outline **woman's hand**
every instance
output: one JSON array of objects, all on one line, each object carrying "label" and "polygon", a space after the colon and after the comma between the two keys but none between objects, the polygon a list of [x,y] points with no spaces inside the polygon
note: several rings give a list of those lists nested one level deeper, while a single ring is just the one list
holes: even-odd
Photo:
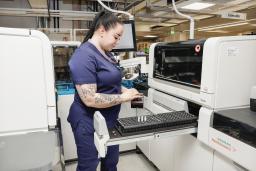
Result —
[{"label": "woman's hand", "polygon": [[132,88],[133,89],[127,89],[124,91],[123,92],[121,95],[122,102],[123,101],[125,102],[130,101],[137,98],[142,98],[143,96],[143,94],[138,92],[136,89]]}]

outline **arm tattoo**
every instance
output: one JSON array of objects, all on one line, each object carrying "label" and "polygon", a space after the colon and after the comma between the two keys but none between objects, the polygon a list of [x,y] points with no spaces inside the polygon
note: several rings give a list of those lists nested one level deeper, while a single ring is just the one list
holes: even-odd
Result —
[{"label": "arm tattoo", "polygon": [[88,101],[86,100],[93,98],[94,94],[95,96],[96,90],[96,84],[85,84],[83,85],[76,85],[76,88],[79,95],[82,101],[85,103]]},{"label": "arm tattoo", "polygon": [[121,103],[121,99],[120,95],[116,95],[102,94],[97,94],[99,95],[95,97],[95,103],[97,104],[106,103],[112,105],[116,105]]},{"label": "arm tattoo", "polygon": [[96,92],[96,85],[94,84],[88,84],[85,88],[85,86],[82,87],[81,85],[81,90],[83,94],[83,97],[87,98],[85,97],[89,96],[94,96],[94,95]]},{"label": "arm tattoo", "polygon": [[84,84],[82,85],[76,85],[77,91],[82,101],[87,105],[90,103],[93,107],[100,108],[104,108],[113,106],[121,103],[122,101],[122,100],[119,94],[108,94],[96,93],[97,91],[97,85],[95,84]]}]

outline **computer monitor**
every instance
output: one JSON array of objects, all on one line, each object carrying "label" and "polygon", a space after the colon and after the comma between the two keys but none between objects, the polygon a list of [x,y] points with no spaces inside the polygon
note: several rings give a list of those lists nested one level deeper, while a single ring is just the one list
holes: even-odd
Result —
[{"label": "computer monitor", "polygon": [[131,51],[135,51],[137,50],[136,43],[135,27],[133,19],[128,21],[123,21],[124,25],[124,31],[122,36],[116,47],[113,49],[111,50],[114,52],[120,52]]}]

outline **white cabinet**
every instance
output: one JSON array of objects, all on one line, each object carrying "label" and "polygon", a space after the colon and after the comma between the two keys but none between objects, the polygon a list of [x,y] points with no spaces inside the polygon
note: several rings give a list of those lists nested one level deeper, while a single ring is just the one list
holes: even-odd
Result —
[{"label": "white cabinet", "polygon": [[147,141],[139,141],[138,140],[137,145],[143,154],[149,159],[150,159],[150,141],[146,140]]},{"label": "white cabinet", "polygon": [[216,151],[215,150],[214,154],[213,171],[223,171],[221,170],[230,171],[248,171],[244,169],[240,166],[239,166],[232,161]]},{"label": "white cabinet", "polygon": [[191,135],[182,135],[180,136],[150,141],[150,160],[162,171],[187,171],[191,170],[202,171],[212,171],[213,157],[213,150],[203,144],[200,143],[196,138]]},{"label": "white cabinet", "polygon": [[[212,171],[213,155],[213,150],[198,142],[196,138],[191,135],[181,135],[177,136],[168,138],[156,139],[150,141],[138,142],[137,145],[141,150],[156,167],[160,169],[160,171],[187,171],[191,170],[202,171]],[[145,107],[154,113],[171,112],[168,110],[152,102],[153,101],[152,91],[151,94],[149,92],[149,97]],[[175,98],[170,98],[170,100],[168,103],[172,104],[173,110],[180,110],[183,103],[174,103],[176,102]],[[159,101],[161,101],[161,96],[159,96]]]},{"label": "white cabinet", "polygon": [[[150,159],[150,142],[152,142],[147,140],[145,141],[139,141],[138,140],[137,145],[144,155],[149,159]],[[144,108],[142,109],[137,109],[137,114],[138,116],[145,115],[149,115],[150,113],[150,111],[149,111]],[[147,97],[144,97],[144,106],[148,106],[147,105],[148,100]]]},{"label": "white cabinet", "polygon": [[[55,100],[53,79],[53,75],[50,46],[48,38],[42,33],[38,31],[32,31],[24,29],[18,29],[0,28],[0,41],[1,45],[0,47],[1,51],[0,60],[0,76],[1,80],[0,89],[0,135],[9,135],[32,132],[44,131],[48,131],[48,126],[56,126],[49,123],[51,117],[56,123]],[[51,115],[49,109],[51,108],[54,109]]]},{"label": "white cabinet", "polygon": [[172,138],[168,138],[158,139],[150,141],[150,159],[154,164],[160,171],[172,171],[174,166],[174,157],[176,137],[170,137]]},{"label": "white cabinet", "polygon": [[74,99],[74,94],[70,94],[68,95],[59,95],[58,98],[57,107],[58,105],[58,116],[60,117],[61,121],[61,129],[63,141],[64,151],[64,156],[65,160],[76,159],[77,157],[76,145],[71,127],[67,120],[67,119],[69,112],[70,107]]},{"label": "white cabinet", "polygon": [[[188,170],[195,171],[212,171],[213,157],[213,150],[205,145],[199,142],[196,138],[191,135],[184,135],[176,137],[176,141],[173,147],[175,150],[174,159],[175,159],[174,163],[174,167],[175,167],[174,171],[190,171]],[[220,171],[223,169],[219,170]]]},{"label": "white cabinet", "polygon": [[54,79],[52,57],[50,42],[46,35],[39,31],[26,29],[18,29],[1,27],[0,30],[0,77],[1,81],[0,88],[0,171],[25,170],[52,170],[61,164],[61,153],[59,143],[59,134],[58,130],[53,130],[48,128],[55,128],[56,124],[56,109],[54,87]]}]

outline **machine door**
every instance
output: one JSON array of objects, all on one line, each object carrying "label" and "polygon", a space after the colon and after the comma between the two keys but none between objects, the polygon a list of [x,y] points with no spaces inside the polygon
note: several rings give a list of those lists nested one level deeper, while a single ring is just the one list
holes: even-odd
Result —
[{"label": "machine door", "polygon": [[[0,77],[1,81],[0,86],[0,135],[16,134],[20,133],[37,131],[40,130],[48,130],[47,99],[47,95],[45,75],[44,60],[45,55],[51,55],[51,53],[45,52],[43,48],[43,40],[35,37],[30,37],[29,30],[17,29],[0,28],[0,53],[1,51],[0,60]],[[9,30],[11,34],[7,34]]]},{"label": "machine door", "polygon": [[201,80],[202,58],[203,52],[203,48],[204,40],[200,40],[196,41],[178,42],[161,45],[161,44],[155,48],[154,57],[155,59],[153,77],[159,79],[180,84],[196,88],[200,88]]}]

